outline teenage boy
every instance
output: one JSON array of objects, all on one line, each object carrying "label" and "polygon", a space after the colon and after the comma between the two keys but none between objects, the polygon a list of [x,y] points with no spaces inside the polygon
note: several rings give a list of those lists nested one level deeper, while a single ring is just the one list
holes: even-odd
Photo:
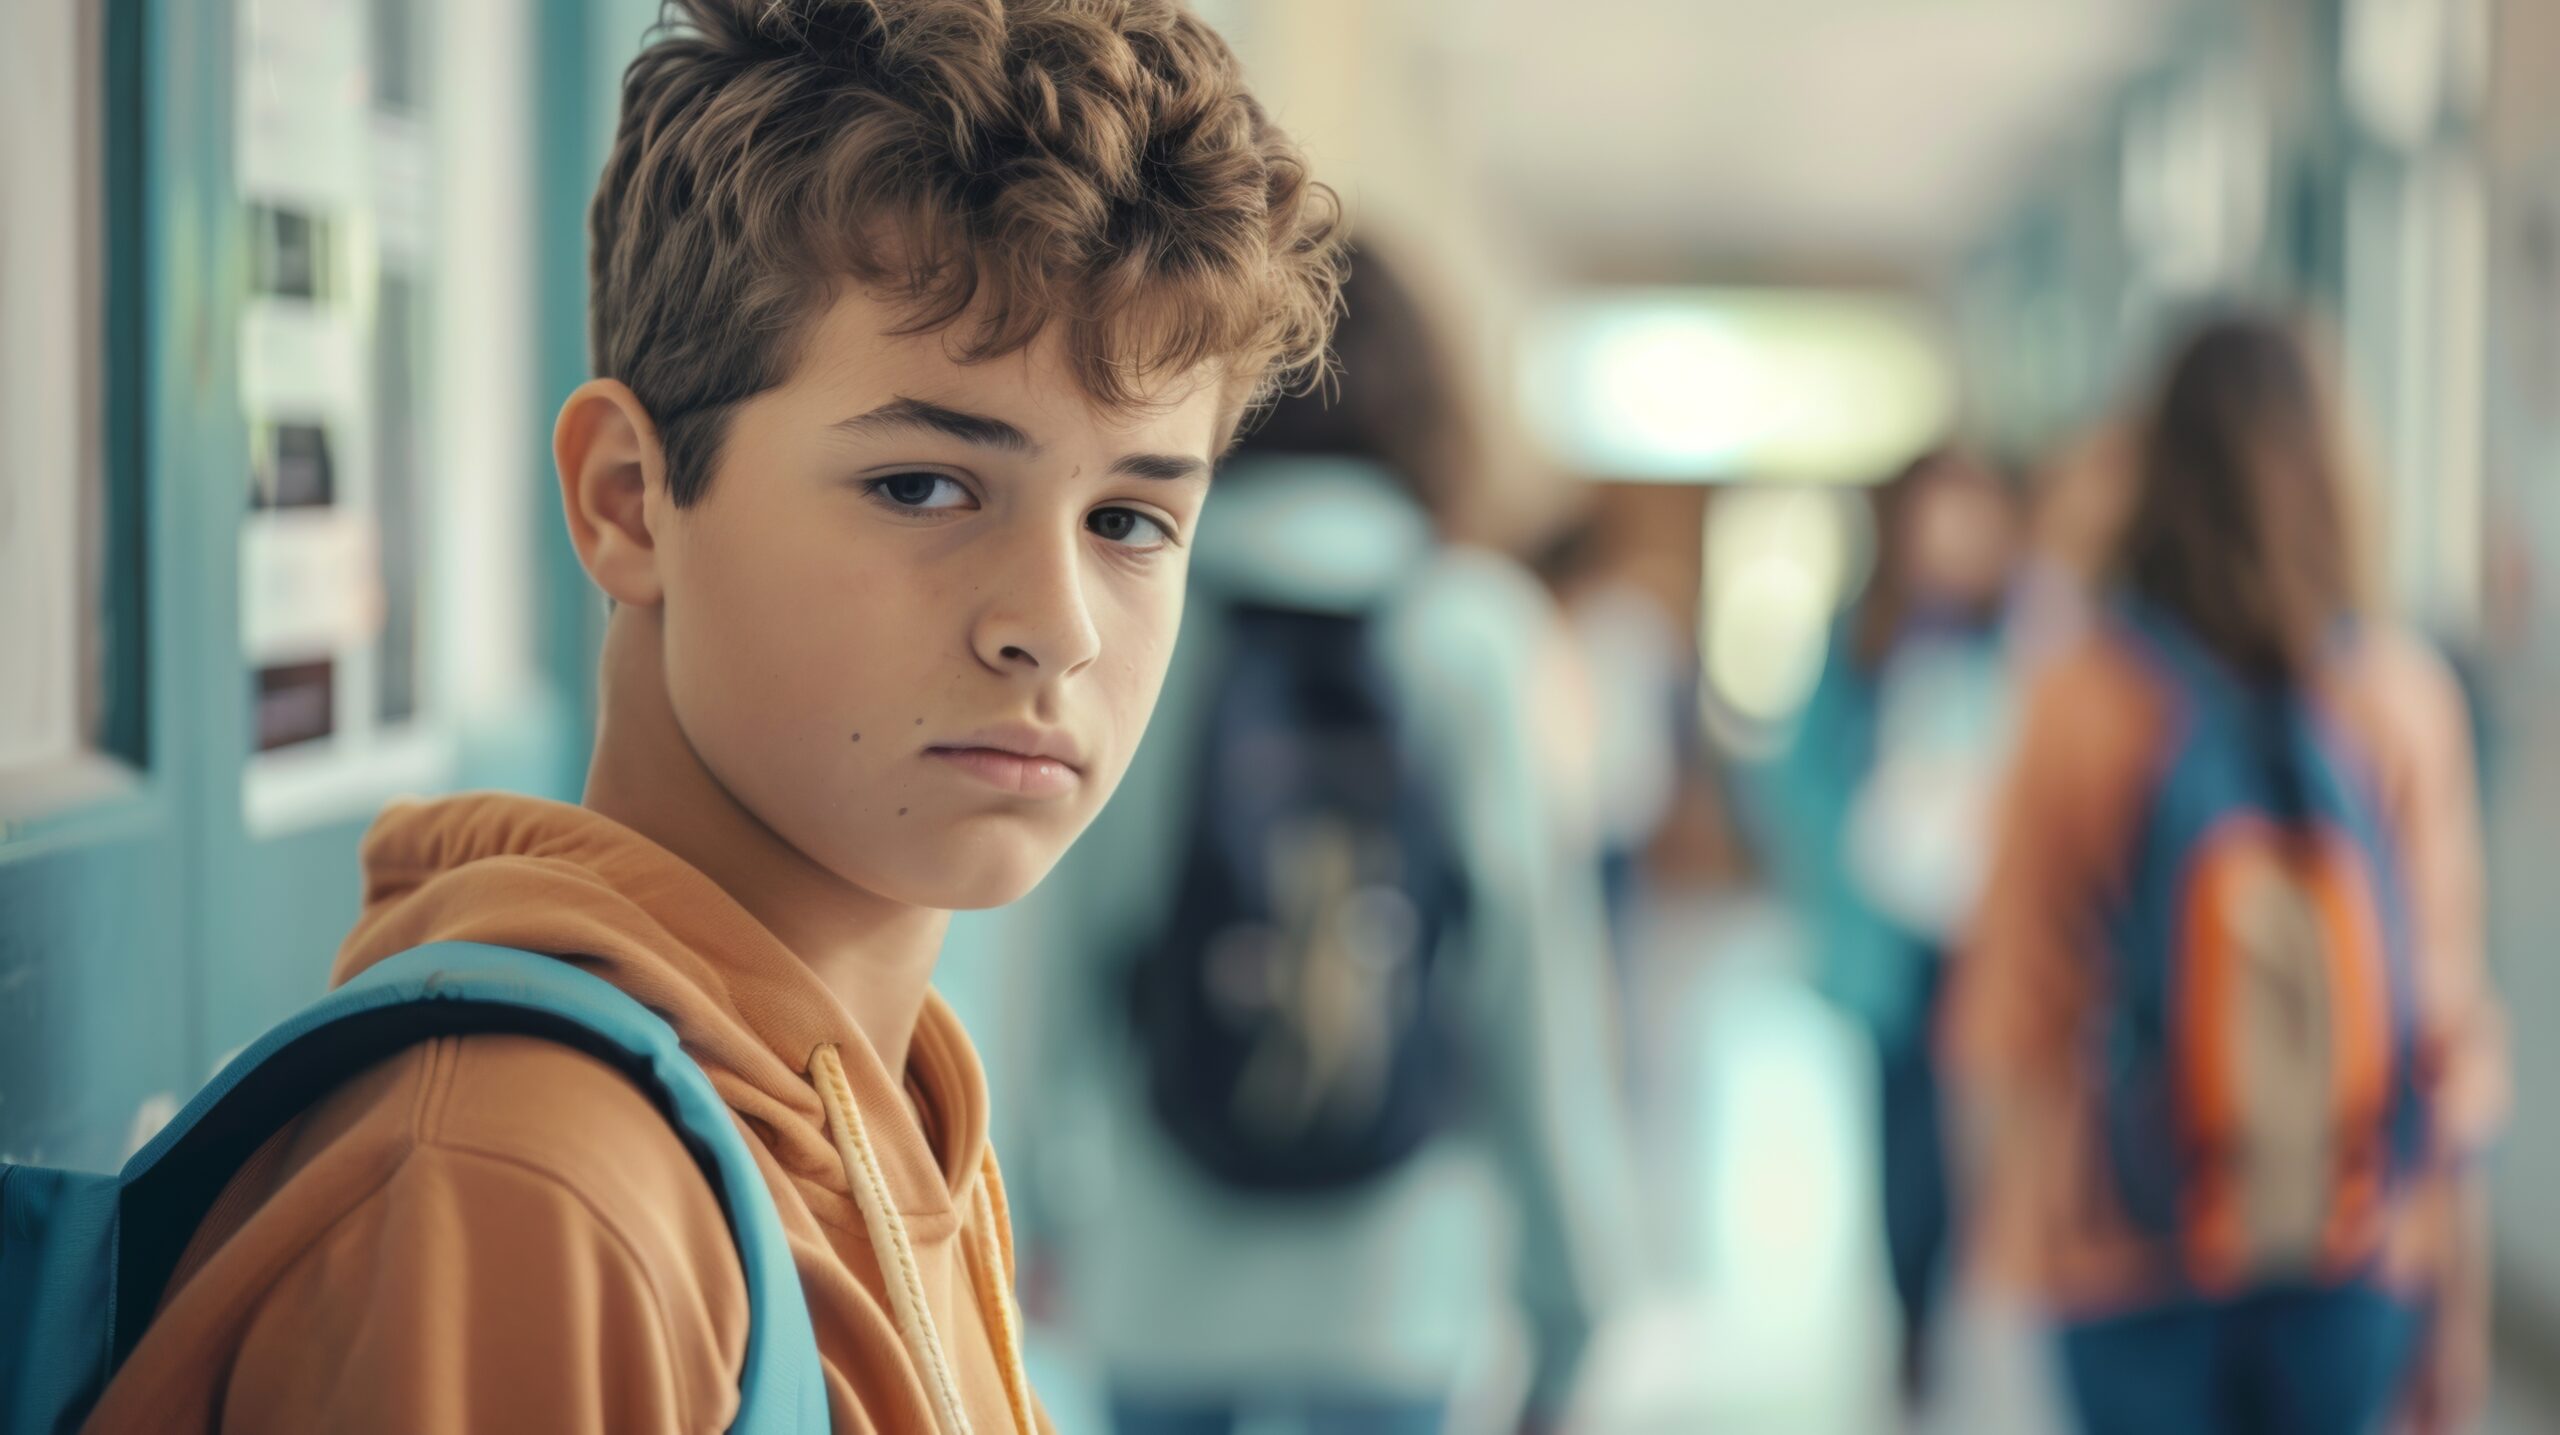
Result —
[{"label": "teenage boy", "polygon": [[[776,1201],[814,1321],[836,1431],[1029,1431],[1045,1424],[1023,1375],[1007,1219],[973,1047],[928,984],[950,911],[1012,902],[1045,874],[1117,784],[1156,698],[1181,614],[1187,551],[1216,459],[1253,403],[1322,354],[1341,268],[1335,204],[1251,97],[1225,44],[1172,0],[673,0],[675,17],[626,73],[618,137],[591,209],[593,378],[560,411],[554,449],[571,539],[613,609],[603,648],[601,727],[582,807],[489,793],[392,807],[364,842],[366,909],[336,962],[338,981],[420,943],[471,940],[558,954],[663,1012],[730,1104]],[[153,1325],[93,1417],[100,1430],[720,1431],[735,1411],[748,1318],[741,1266],[713,1189],[651,1101],[595,1058],[526,1036],[444,1037],[390,1056],[289,1125],[237,1175],[190,1246]]]}]

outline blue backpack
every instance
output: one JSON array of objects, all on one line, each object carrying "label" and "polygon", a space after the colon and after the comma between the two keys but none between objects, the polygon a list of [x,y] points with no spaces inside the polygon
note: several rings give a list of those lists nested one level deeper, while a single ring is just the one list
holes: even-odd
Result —
[{"label": "blue backpack", "polygon": [[1415,759],[1395,684],[1375,653],[1372,617],[1236,603],[1227,613],[1228,654],[1211,700],[1171,919],[1134,966],[1134,1010],[1155,1116],[1177,1145],[1212,1176],[1248,1192],[1305,1193],[1359,1185],[1398,1165],[1448,1125],[1465,1084],[1460,1021],[1442,939],[1461,920],[1465,896],[1442,796]]},{"label": "blue backpack", "polygon": [[2368,769],[2340,732],[2300,693],[2244,681],[2165,616],[2128,610],[2118,630],[2168,703],[2166,743],[2125,887],[2106,913],[2112,987],[2096,1032],[2100,1123],[2115,1195],[2134,1227],[2172,1252],[2189,1288],[2208,1297],[2233,1294],[2271,1282],[2354,1280],[2377,1252],[2383,1217],[2425,1151],[2426,1111],[2417,1058],[2416,982],[2402,873]]},{"label": "blue backpack", "polygon": [[559,960],[500,947],[455,943],[416,948],[377,965],[269,1032],[230,1062],[121,1172],[106,1175],[0,1163],[0,1427],[14,1435],[58,1435],[78,1429],[149,1323],[183,1250],[230,1177],[265,1140],[348,1078],[409,1045],[442,1035],[488,1032],[532,1034],[590,1053],[626,1074],[664,1110],[718,1193],[736,1238],[750,1301],[751,1323],[734,1431],[768,1435],[823,1435],[829,1418],[811,1319],[771,1196],[727,1107],[664,1020],[609,983]]}]

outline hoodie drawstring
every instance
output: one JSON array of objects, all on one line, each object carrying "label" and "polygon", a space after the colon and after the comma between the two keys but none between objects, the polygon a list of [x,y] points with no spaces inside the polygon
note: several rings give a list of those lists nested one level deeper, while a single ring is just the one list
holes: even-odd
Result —
[{"label": "hoodie drawstring", "polygon": [[966,1243],[974,1283],[982,1309],[993,1312],[998,1349],[1004,1362],[1008,1399],[1016,1425],[1022,1435],[1039,1435],[1023,1348],[1019,1317],[1012,1296],[1011,1283],[998,1253],[987,1245],[1008,1228],[1010,1219],[992,1151],[984,1158],[975,1194],[978,1219],[973,1225],[984,1238]]},{"label": "hoodie drawstring", "polygon": [[[895,1321],[933,1401],[941,1435],[973,1435],[946,1350],[925,1298],[921,1274],[904,1221],[893,1204],[835,1044],[818,1045],[809,1065],[849,1187],[859,1209],[886,1284]],[[975,1207],[960,1233],[974,1290],[982,1310],[992,1311],[993,1337],[1004,1370],[1008,1404],[1021,1435],[1035,1435],[1028,1380],[1009,1289],[995,1260],[980,1247],[980,1232],[992,1239],[997,1212],[991,1161],[978,1182]]]}]

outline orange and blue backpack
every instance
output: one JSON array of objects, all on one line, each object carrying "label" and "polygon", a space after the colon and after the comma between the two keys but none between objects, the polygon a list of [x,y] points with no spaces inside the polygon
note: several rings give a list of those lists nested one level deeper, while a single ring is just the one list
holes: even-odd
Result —
[{"label": "orange and blue backpack", "polygon": [[2428,1121],[2417,1065],[2417,990],[2411,921],[2401,868],[2369,763],[2310,693],[2243,678],[2166,615],[2129,606],[2116,616],[2117,632],[2164,700],[2165,740],[2125,883],[2105,914],[2111,989],[2095,1032],[2103,1153],[2125,1217],[2170,1253],[2191,1294],[2213,1299],[2284,1281],[2331,1285],[2356,1280],[2378,1253],[2385,1216],[2424,1154]]}]

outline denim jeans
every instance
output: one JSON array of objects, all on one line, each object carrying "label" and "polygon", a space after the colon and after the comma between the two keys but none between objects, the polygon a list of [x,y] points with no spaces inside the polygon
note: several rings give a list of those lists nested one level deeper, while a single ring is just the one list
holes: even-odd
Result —
[{"label": "denim jeans", "polygon": [[2278,1290],[2218,1303],[2187,1303],[2064,1327],[2061,1356],[2070,1394],[2086,1435],[2150,1435],[2171,1431],[2195,1435],[2375,1435],[2404,1391],[2421,1323],[2416,1309],[2387,1292],[2359,1285],[2335,1289]]}]

